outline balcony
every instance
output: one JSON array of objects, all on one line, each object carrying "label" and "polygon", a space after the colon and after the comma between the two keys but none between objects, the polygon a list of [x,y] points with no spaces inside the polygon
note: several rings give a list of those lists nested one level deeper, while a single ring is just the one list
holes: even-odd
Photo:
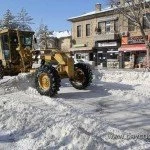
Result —
[{"label": "balcony", "polygon": [[116,40],[120,38],[119,34],[113,33],[109,33],[105,34],[96,34],[94,38],[95,41],[101,41],[112,40]]}]

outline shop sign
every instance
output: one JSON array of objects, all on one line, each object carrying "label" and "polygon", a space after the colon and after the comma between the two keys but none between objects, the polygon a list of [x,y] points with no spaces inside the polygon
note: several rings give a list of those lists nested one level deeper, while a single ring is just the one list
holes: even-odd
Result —
[{"label": "shop sign", "polygon": [[77,44],[72,46],[75,48],[83,47],[87,47],[86,46],[85,44]]},{"label": "shop sign", "polygon": [[102,43],[98,43],[98,47],[112,47],[117,46],[117,42],[100,42]]},{"label": "shop sign", "polygon": [[128,44],[144,44],[145,42],[142,36],[136,36],[134,37],[129,37],[128,40]]}]

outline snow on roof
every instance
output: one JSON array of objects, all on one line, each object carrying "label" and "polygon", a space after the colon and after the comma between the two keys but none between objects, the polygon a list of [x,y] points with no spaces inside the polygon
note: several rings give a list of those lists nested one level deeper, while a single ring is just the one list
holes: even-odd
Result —
[{"label": "snow on roof", "polygon": [[67,31],[58,31],[60,32],[55,31],[53,32],[53,36],[59,38],[71,36],[71,31],[65,30]]},{"label": "snow on roof", "polygon": [[72,17],[67,20],[70,20],[75,19],[83,17],[88,16],[95,14],[106,12],[114,9],[115,8],[109,7],[103,9],[102,10],[97,12],[98,11],[93,11],[83,14],[79,16]]}]

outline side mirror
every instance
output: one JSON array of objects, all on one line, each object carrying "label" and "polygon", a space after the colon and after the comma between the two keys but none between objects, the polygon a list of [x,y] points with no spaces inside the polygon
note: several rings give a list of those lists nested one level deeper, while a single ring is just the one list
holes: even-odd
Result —
[{"label": "side mirror", "polygon": [[37,39],[35,38],[34,37],[34,42],[37,43]]}]

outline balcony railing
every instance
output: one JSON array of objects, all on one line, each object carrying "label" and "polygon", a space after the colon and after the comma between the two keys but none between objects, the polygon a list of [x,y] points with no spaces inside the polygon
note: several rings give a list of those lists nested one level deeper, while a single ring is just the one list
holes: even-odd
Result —
[{"label": "balcony railing", "polygon": [[96,40],[94,41],[99,41],[112,40],[116,40],[120,38],[119,34],[113,33],[107,33],[105,34],[96,34],[94,38]]}]

